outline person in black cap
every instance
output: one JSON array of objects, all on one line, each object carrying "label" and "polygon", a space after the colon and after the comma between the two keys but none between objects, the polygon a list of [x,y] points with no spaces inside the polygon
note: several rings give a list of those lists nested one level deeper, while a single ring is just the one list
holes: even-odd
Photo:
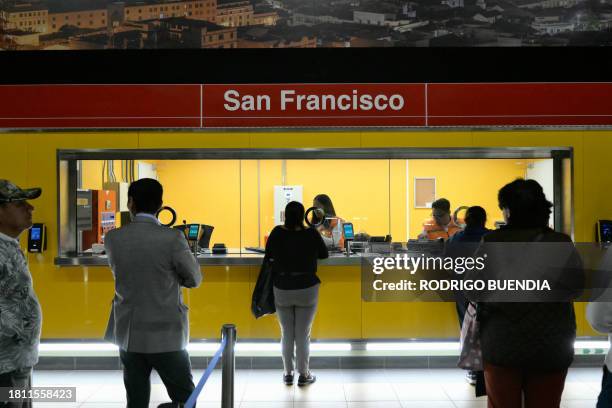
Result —
[{"label": "person in black cap", "polygon": [[[18,239],[21,233],[32,226],[32,214],[34,207],[26,200],[35,199],[41,195],[41,188],[21,189],[8,180],[0,179],[0,386],[15,389],[29,389],[31,385],[32,368],[38,361],[38,348],[40,339],[42,316],[40,304],[33,289],[32,280],[25,256],[20,247]],[[0,407],[21,408],[31,408],[31,400],[13,401],[0,401]]]}]

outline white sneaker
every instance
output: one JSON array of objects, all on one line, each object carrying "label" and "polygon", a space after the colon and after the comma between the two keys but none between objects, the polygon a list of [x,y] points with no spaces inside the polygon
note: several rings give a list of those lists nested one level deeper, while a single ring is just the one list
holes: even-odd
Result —
[{"label": "white sneaker", "polygon": [[477,375],[475,372],[469,371],[468,371],[465,376],[466,381],[471,385],[476,385],[477,379]]}]

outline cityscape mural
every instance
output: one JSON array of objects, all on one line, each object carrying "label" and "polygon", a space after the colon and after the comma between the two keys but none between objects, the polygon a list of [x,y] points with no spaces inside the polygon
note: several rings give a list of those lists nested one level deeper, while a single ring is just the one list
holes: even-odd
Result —
[{"label": "cityscape mural", "polygon": [[0,0],[0,50],[154,49],[185,48],[303,48],[368,47],[506,47],[607,46],[612,44],[612,0],[293,0],[124,0]]}]

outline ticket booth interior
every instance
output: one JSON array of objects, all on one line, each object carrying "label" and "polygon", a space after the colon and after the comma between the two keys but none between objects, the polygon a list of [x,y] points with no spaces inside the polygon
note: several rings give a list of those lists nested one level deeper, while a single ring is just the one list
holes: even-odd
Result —
[{"label": "ticket booth interior", "polygon": [[[317,194],[327,194],[332,200],[338,216],[354,224],[355,232],[378,236],[390,235],[394,241],[403,242],[416,238],[422,229],[422,224],[431,214],[431,203],[442,196],[450,201],[452,210],[464,206],[481,205],[488,213],[487,227],[492,229],[504,222],[497,204],[497,192],[501,186],[517,178],[531,178],[541,182],[547,198],[554,204],[550,227],[571,233],[571,176],[571,150],[557,148],[539,149],[376,149],[368,151],[328,150],[271,150],[259,149],[255,151],[212,150],[138,151],[59,152],[60,186],[67,186],[60,202],[60,255],[80,253],[91,249],[92,243],[103,243],[103,230],[121,225],[126,219],[128,182],[145,177],[157,178],[164,187],[164,204],[176,210],[176,223],[199,223],[215,226],[211,242],[223,243],[233,250],[249,247],[264,247],[266,237],[274,226],[281,223],[283,206],[290,200],[300,201],[308,208]],[[92,241],[92,233],[85,230],[91,223],[71,228],[70,218],[79,217],[83,209],[78,204],[84,194],[98,194],[107,191],[109,208],[95,210],[109,215],[96,216],[92,230],[99,231]],[[167,212],[159,215],[162,222],[169,223]]]}]

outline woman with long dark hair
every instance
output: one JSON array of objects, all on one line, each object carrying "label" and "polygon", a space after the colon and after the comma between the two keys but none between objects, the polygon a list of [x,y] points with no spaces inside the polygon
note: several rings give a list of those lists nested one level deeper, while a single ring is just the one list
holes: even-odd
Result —
[{"label": "woman with long dark hair", "polygon": [[[570,296],[558,301],[544,302],[544,298],[522,301],[529,293],[516,293],[514,302],[479,302],[477,315],[480,323],[480,336],[489,408],[559,408],[566,375],[574,354],[573,345],[576,334],[575,314]],[[528,276],[533,279],[552,271],[548,276],[552,286],[564,276],[580,281],[583,276],[580,262],[570,237],[548,228],[552,204],[546,198],[541,186],[534,180],[518,179],[500,188],[498,195],[498,201],[507,225],[483,236],[480,252],[488,253],[487,264],[498,265],[484,271],[491,280],[493,275],[502,271],[508,279],[520,276]],[[540,242],[555,243],[556,251],[549,252],[550,244],[534,248]],[[560,268],[552,267],[560,262],[565,266]],[[466,275],[465,279],[474,278]]]},{"label": "woman with long dark hair", "polygon": [[[317,228],[327,247],[333,249],[344,248],[344,239],[342,231],[342,223],[345,221],[338,217],[337,218],[336,212],[331,199],[327,194],[318,194],[313,200],[313,206],[322,210],[324,214],[324,218]],[[315,213],[314,220],[317,223],[321,221]]]},{"label": "woman with long dark hair", "polygon": [[292,385],[294,381],[294,369],[299,374],[298,386],[309,385],[317,379],[309,370],[309,352],[311,328],[316,313],[320,280],[317,275],[317,259],[328,258],[328,251],[320,235],[315,229],[305,227],[304,222],[305,209],[301,203],[293,201],[286,205],[284,225],[277,226],[272,230],[266,245],[266,257],[273,260],[274,292],[276,310],[281,329],[281,340],[284,369],[283,381],[287,385]]}]

